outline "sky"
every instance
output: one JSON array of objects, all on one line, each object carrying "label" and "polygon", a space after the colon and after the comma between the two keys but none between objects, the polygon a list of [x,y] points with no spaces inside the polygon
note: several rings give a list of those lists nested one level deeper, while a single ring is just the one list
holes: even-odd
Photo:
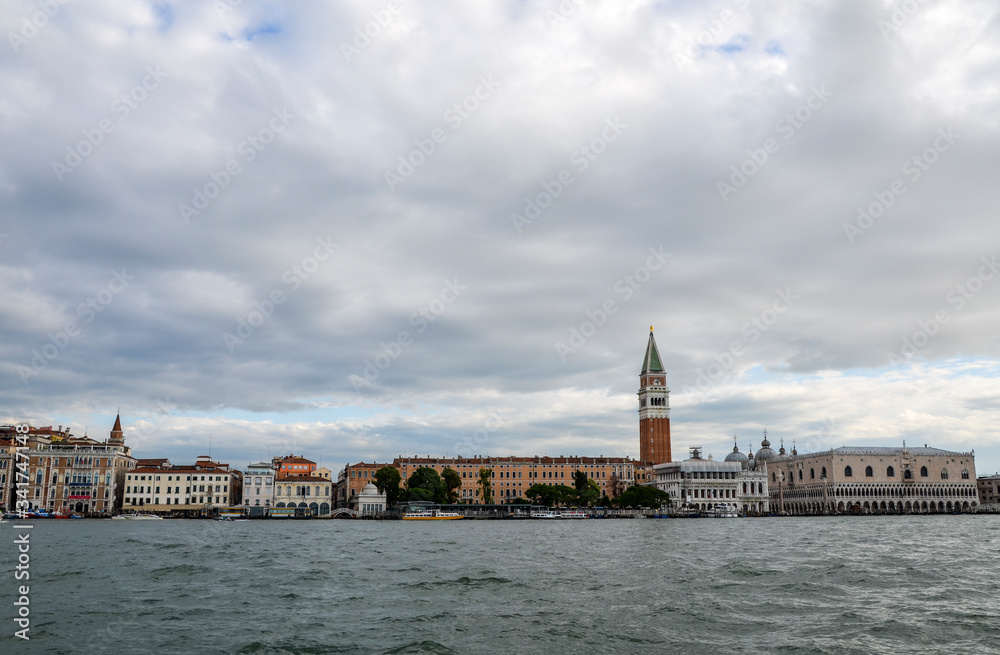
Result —
[{"label": "sky", "polygon": [[651,325],[667,372],[675,459],[697,444],[716,457],[762,440],[808,452],[848,445],[924,445],[975,453],[978,474],[1000,471],[1000,198],[996,194],[1000,134],[1000,7],[986,0],[879,3],[749,1],[345,2],[51,2],[6,1],[0,9],[0,207],[0,422],[61,426],[104,440],[118,411],[133,455],[189,463],[203,453],[236,466],[294,452],[330,468],[399,456],[542,455],[638,456],[638,376]]}]

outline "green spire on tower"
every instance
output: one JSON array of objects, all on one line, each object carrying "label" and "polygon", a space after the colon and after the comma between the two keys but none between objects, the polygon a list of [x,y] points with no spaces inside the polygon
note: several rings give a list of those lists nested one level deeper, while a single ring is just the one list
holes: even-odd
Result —
[{"label": "green spire on tower", "polygon": [[651,325],[648,344],[642,367],[640,374],[644,374],[650,372],[657,373],[664,372],[663,368],[653,334],[653,328]]}]

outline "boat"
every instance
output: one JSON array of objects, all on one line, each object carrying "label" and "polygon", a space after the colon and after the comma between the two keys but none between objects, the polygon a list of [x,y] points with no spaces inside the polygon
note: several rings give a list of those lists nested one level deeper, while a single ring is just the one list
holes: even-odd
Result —
[{"label": "boat", "polygon": [[735,504],[723,503],[718,503],[706,514],[710,517],[719,518],[737,518],[739,515]]},{"label": "boat", "polygon": [[590,517],[586,512],[574,510],[569,511],[564,511],[560,513],[560,518],[567,519],[586,519]]},{"label": "boat", "polygon": [[134,513],[130,514],[122,514],[112,517],[113,520],[162,520],[161,516],[150,514],[143,514]]},{"label": "boat", "polygon": [[447,512],[436,509],[423,510],[403,513],[402,520],[452,520],[464,518],[462,514],[451,512]]},{"label": "boat", "polygon": [[227,516],[217,516],[213,518],[216,521],[227,521],[231,522],[235,520],[231,517]]},{"label": "boat", "polygon": [[535,511],[530,513],[530,518],[535,519],[557,519],[561,518],[560,512],[548,511]]}]

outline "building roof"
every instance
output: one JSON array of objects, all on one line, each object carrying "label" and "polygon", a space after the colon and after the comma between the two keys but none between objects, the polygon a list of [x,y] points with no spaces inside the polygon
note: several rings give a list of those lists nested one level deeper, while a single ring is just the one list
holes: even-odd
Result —
[{"label": "building roof", "polygon": [[910,456],[940,456],[944,455],[955,456],[971,456],[972,452],[963,452],[951,451],[930,447],[875,447],[855,446],[849,447],[845,446],[831,450],[832,452],[842,455],[865,455],[900,456],[904,450],[908,451]]},{"label": "building roof", "polygon": [[332,481],[328,478],[317,476],[293,475],[280,475],[276,478],[276,482],[281,483],[297,483],[308,482],[306,483],[314,482],[331,483]]},{"label": "building roof", "polygon": [[116,419],[114,425],[112,429],[112,432],[120,432],[123,430],[122,429],[120,421],[120,414],[116,414]]},{"label": "building roof", "polygon": [[644,374],[648,372],[657,373],[664,371],[653,334],[653,330],[651,326],[646,352],[644,357],[642,369],[640,374]]}]

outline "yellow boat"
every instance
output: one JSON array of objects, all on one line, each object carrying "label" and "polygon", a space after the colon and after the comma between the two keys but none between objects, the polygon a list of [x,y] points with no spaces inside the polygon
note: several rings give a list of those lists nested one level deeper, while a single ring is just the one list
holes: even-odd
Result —
[{"label": "yellow boat", "polygon": [[446,512],[439,510],[433,509],[431,510],[424,510],[404,513],[402,519],[405,520],[454,520],[464,518],[462,514],[451,512]]}]

